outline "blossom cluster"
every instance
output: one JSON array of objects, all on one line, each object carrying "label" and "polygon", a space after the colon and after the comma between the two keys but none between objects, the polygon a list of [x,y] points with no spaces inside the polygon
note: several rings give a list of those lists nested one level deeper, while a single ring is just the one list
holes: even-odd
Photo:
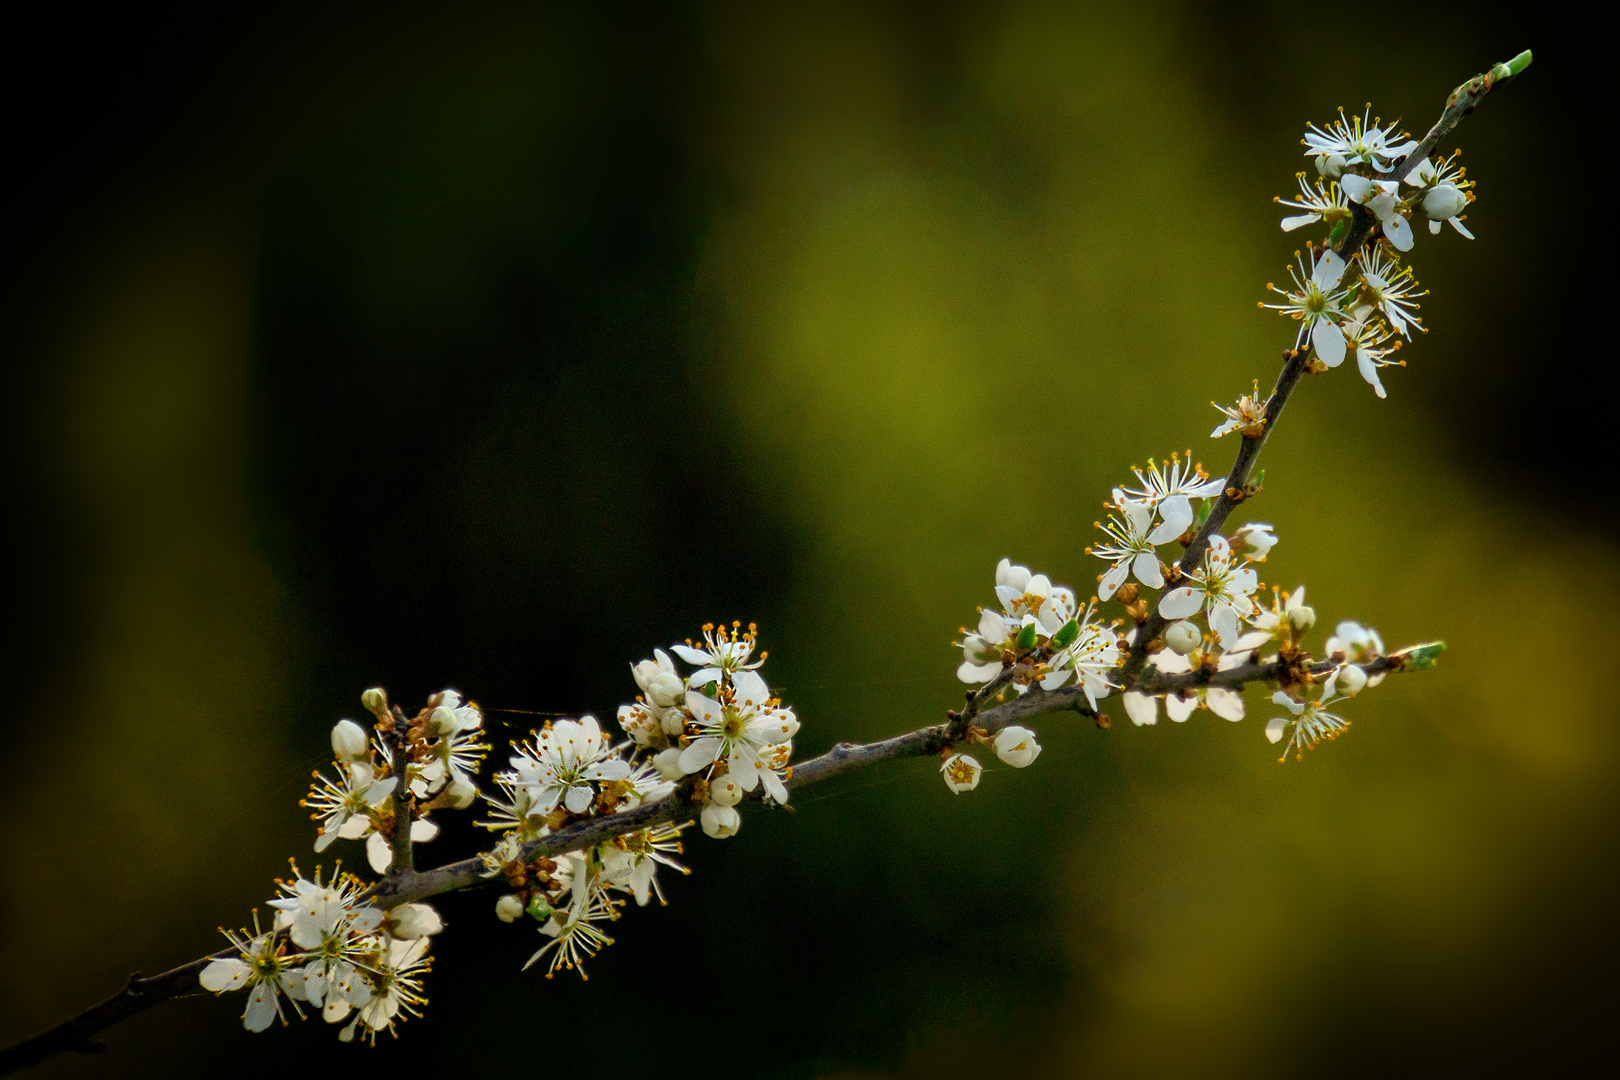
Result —
[{"label": "blossom cluster", "polygon": [[[458,692],[448,689],[434,696],[409,722],[380,689],[372,689],[362,699],[377,718],[376,730],[369,734],[354,720],[343,719],[333,728],[331,740],[335,758],[332,775],[315,772],[315,783],[300,805],[312,810],[311,818],[318,822],[315,851],[322,852],[338,839],[365,839],[367,859],[375,872],[386,873],[391,865],[396,806],[403,802],[411,812],[410,837],[413,844],[432,841],[440,830],[428,815],[438,809],[467,809],[479,794],[475,780],[490,747],[482,741],[483,714],[475,703],[464,701]],[[396,770],[395,750],[384,743],[384,732],[398,743],[409,800],[391,799],[402,778]]]},{"label": "blossom cluster", "polygon": [[[1084,696],[1093,712],[1099,700],[1118,688],[1110,676],[1120,663],[1120,641],[1113,627],[1097,623],[1092,607],[1079,611],[1074,590],[1003,558],[995,569],[995,590],[1001,609],[981,609],[976,630],[961,629],[963,658],[957,677],[968,684],[991,684],[984,689],[998,691],[1007,687],[1021,695],[1036,687],[1048,693],[1069,686]],[[970,726],[963,739],[991,747],[1003,763],[1019,768],[1029,765],[1042,752],[1033,730],[1011,724],[994,733]],[[977,788],[983,768],[974,757],[950,745],[942,753],[941,774],[948,788],[957,794]]]},{"label": "blossom cluster", "polygon": [[513,747],[509,768],[493,776],[500,794],[485,796],[493,816],[481,824],[501,834],[494,848],[482,856],[487,876],[503,878],[512,889],[497,900],[496,915],[507,923],[533,917],[546,941],[525,966],[548,960],[547,978],[561,968],[583,971],[583,962],[612,941],[601,926],[618,918],[627,895],[643,906],[654,896],[665,902],[656,874],[660,866],[687,873],[677,860],[684,823],[663,823],[625,832],[593,846],[556,855],[531,855],[532,843],[586,819],[628,811],[669,795],[682,783],[698,811],[703,832],[716,839],[735,835],[742,822],[736,804],[754,792],[768,804],[785,805],[797,717],[771,691],[758,671],[767,656],[755,657],[757,630],[705,625],[702,640],[670,646],[673,653],[693,670],[684,674],[664,649],[631,667],[640,695],[618,710],[618,724],[628,739],[614,744],[592,716],[554,721]]},{"label": "blossom cluster", "polygon": [[330,882],[323,882],[319,868],[310,880],[302,876],[294,863],[292,880],[278,881],[279,895],[267,903],[276,912],[270,928],[261,928],[255,911],[253,932],[222,931],[232,945],[227,955],[215,958],[199,973],[200,986],[216,993],[249,990],[242,1022],[249,1031],[264,1031],[274,1021],[288,1022],[284,1005],[302,1019],[304,1005],[318,1011],[327,1023],[349,1022],[338,1033],[342,1041],[352,1041],[358,1031],[372,1042],[379,1031],[390,1031],[408,1016],[419,1016],[426,999],[422,996],[421,977],[430,968],[429,939],[445,925],[433,908],[421,903],[399,905],[387,912],[364,903],[366,887],[352,875],[336,872]]},{"label": "blossom cluster", "polygon": [[[1379,369],[1404,363],[1389,358],[1415,330],[1426,330],[1417,314],[1419,291],[1413,271],[1398,260],[1415,244],[1411,220],[1421,213],[1433,234],[1447,224],[1471,240],[1463,212],[1476,195],[1456,152],[1446,158],[1426,157],[1414,163],[1408,160],[1421,144],[1369,115],[1364,116],[1340,118],[1324,127],[1309,126],[1303,141],[1319,175],[1313,181],[1298,173],[1299,198],[1275,201],[1297,212],[1281,221],[1286,232],[1319,222],[1330,229],[1323,246],[1296,255],[1291,288],[1267,285],[1281,300],[1260,304],[1299,321],[1295,349],[1309,347],[1321,368],[1335,368],[1353,353],[1360,373],[1380,397],[1386,396]],[[1335,249],[1351,231],[1357,212],[1367,218],[1374,234],[1370,243],[1349,262]],[[1234,420],[1233,410],[1216,405]],[[1234,428],[1223,424],[1217,435]]]}]

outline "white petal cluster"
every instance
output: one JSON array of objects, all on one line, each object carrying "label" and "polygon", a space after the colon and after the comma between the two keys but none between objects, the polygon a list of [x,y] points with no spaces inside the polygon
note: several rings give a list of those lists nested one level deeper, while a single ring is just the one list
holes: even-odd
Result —
[{"label": "white petal cluster", "polygon": [[[335,774],[316,773],[314,784],[301,805],[313,811],[311,818],[319,822],[314,850],[324,851],[339,839],[365,839],[368,862],[377,873],[385,872],[392,863],[393,796],[400,782],[390,752],[353,720],[340,720],[331,731]],[[413,843],[427,842],[438,836],[438,826],[425,815],[439,808],[464,809],[477,797],[476,777],[490,747],[482,741],[482,713],[475,703],[464,701],[459,693],[448,689],[432,696],[415,718],[403,723],[408,789],[415,806],[410,832]],[[365,694],[389,718],[388,727],[397,726],[379,689]]]},{"label": "white petal cluster", "polygon": [[[1305,134],[1306,155],[1313,157],[1328,186],[1299,177],[1300,198],[1275,201],[1298,212],[1282,220],[1285,232],[1321,222],[1331,230],[1324,246],[1288,269],[1294,281],[1292,290],[1268,285],[1282,300],[1260,305],[1301,321],[1295,349],[1309,345],[1323,368],[1338,367],[1349,354],[1356,357],[1358,370],[1379,397],[1387,396],[1378,370],[1399,362],[1387,358],[1414,329],[1424,329],[1415,313],[1419,292],[1410,268],[1399,266],[1398,255],[1414,248],[1414,217],[1421,212],[1433,234],[1447,223],[1466,238],[1474,236],[1463,223],[1464,211],[1474,198],[1473,185],[1457,162],[1459,151],[1445,159],[1427,158],[1396,170],[1420,144],[1372,119],[1369,112],[1361,117],[1345,117],[1341,109],[1340,118],[1323,129],[1312,125]],[[1376,220],[1373,240],[1349,267],[1333,249],[1357,212]],[[1217,428],[1217,435],[1235,429],[1230,423]]]},{"label": "white petal cluster", "polygon": [[264,1031],[276,1018],[286,1023],[283,1001],[301,1018],[304,1004],[318,1010],[327,1023],[350,1022],[339,1033],[340,1040],[351,1041],[359,1030],[369,1039],[408,1016],[421,1014],[420,975],[427,970],[428,937],[443,928],[443,920],[426,904],[404,904],[387,914],[360,901],[364,885],[350,875],[337,875],[327,884],[318,871],[312,880],[300,876],[280,883],[280,894],[268,902],[276,914],[272,928],[260,929],[256,913],[253,933],[225,931],[235,955],[216,958],[199,974],[200,986],[217,994],[242,989],[250,990],[242,1022],[249,1031]]}]

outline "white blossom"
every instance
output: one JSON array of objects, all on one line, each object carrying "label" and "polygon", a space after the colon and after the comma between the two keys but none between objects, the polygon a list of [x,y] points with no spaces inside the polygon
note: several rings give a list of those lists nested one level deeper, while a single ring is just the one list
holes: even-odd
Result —
[{"label": "white blossom", "polygon": [[977,787],[982,773],[982,766],[971,755],[956,753],[945,758],[940,768],[943,780],[951,791],[958,794],[972,790]]},{"label": "white blossom", "polygon": [[977,632],[970,633],[963,629],[962,650],[965,658],[957,670],[957,677],[968,684],[990,682],[1003,668],[1001,656],[1013,634],[1013,625],[999,612],[981,609]]},{"label": "white blossom", "polygon": [[679,837],[684,825],[662,824],[612,839],[599,847],[602,880],[609,886],[628,892],[636,899],[638,906],[645,906],[655,894],[661,905],[666,903],[656,876],[657,867],[664,866],[686,875],[690,871],[671,856],[683,852]]},{"label": "white blossom", "polygon": [[1342,305],[1351,290],[1339,287],[1346,268],[1344,260],[1331,250],[1312,251],[1310,267],[1296,252],[1296,267],[1288,267],[1296,288],[1289,292],[1269,283],[1268,288],[1284,298],[1280,303],[1260,303],[1261,307],[1271,309],[1300,321],[1301,325],[1296,338],[1295,348],[1300,348],[1308,338],[1319,358],[1331,368],[1342,362],[1346,351],[1345,340],[1338,324],[1345,316]]},{"label": "white blossom", "polygon": [[1325,190],[1319,180],[1308,186],[1304,172],[1297,175],[1301,195],[1295,200],[1273,199],[1281,205],[1303,212],[1283,218],[1281,225],[1283,231],[1291,231],[1316,222],[1333,222],[1350,217],[1348,206],[1338,185],[1330,180]]},{"label": "white blossom", "polygon": [[380,953],[372,962],[371,973],[375,985],[370,1000],[358,1010],[354,1021],[340,1033],[340,1040],[351,1041],[358,1027],[364,1026],[367,1037],[374,1043],[377,1032],[384,1030],[392,1031],[393,1026],[411,1016],[419,1016],[426,1001],[421,992],[421,977],[431,967],[427,954],[431,940],[425,936],[410,940],[386,940]]},{"label": "white blossom", "polygon": [[1233,551],[1251,562],[1264,562],[1271,548],[1279,541],[1272,525],[1263,523],[1247,523],[1232,534],[1231,543]]},{"label": "white blossom", "polygon": [[716,839],[728,838],[736,833],[740,827],[740,814],[734,807],[712,802],[704,806],[700,816],[700,823],[705,834]]},{"label": "white blossom", "polygon": [[425,903],[416,902],[398,905],[389,911],[386,918],[386,929],[391,936],[399,940],[411,940],[436,934],[445,928],[442,918],[433,907]]},{"label": "white blossom", "polygon": [[303,996],[303,973],[292,966],[300,957],[286,955],[284,947],[274,932],[259,932],[256,919],[254,936],[223,931],[239,956],[211,960],[198,976],[202,988],[218,994],[247,987],[250,991],[242,1019],[246,1030],[257,1032],[265,1030],[276,1019],[286,1020],[281,1010],[280,997],[285,994],[295,1011],[302,1015],[296,1000]]},{"label": "white blossom", "polygon": [[[378,831],[372,831],[366,837],[366,851],[369,864],[375,872],[380,874],[387,872],[392,864],[392,856],[391,838]],[[425,843],[435,839],[440,832],[437,824],[426,818],[419,818],[410,824],[410,838],[413,844]]]},{"label": "white blossom", "polygon": [[996,572],[996,593],[1011,621],[1021,626],[1031,617],[1038,621],[1046,635],[1054,633],[1074,616],[1077,607],[1074,591],[1063,585],[1054,585],[1045,574],[1031,574],[1027,567],[1016,565],[1004,558],[998,564]]},{"label": "white blossom", "polygon": [[1159,614],[1166,619],[1188,618],[1204,608],[1210,625],[1224,648],[1231,648],[1237,639],[1241,620],[1248,618],[1256,610],[1250,596],[1258,586],[1257,574],[1249,566],[1233,568],[1230,547],[1225,538],[1215,535],[1210,537],[1201,565],[1185,575],[1190,584],[1167,591],[1159,603]]},{"label": "white blossom", "polygon": [[1375,317],[1375,308],[1364,306],[1355,310],[1352,318],[1343,324],[1343,331],[1348,344],[1353,349],[1361,375],[1373,388],[1380,399],[1387,395],[1378,373],[1379,368],[1402,362],[1387,360],[1388,355],[1401,344],[1397,342],[1391,347],[1384,347],[1390,336],[1388,330]]},{"label": "white blossom", "polygon": [[1160,532],[1152,527],[1155,510],[1150,504],[1120,498],[1115,504],[1119,510],[1118,514],[1109,516],[1107,523],[1095,523],[1104,533],[1110,542],[1085,549],[1087,553],[1114,564],[1100,580],[1097,592],[1098,599],[1106,601],[1112,597],[1132,574],[1147,587],[1160,588],[1164,583],[1153,537]]},{"label": "white blossom", "polygon": [[[1173,452],[1168,463],[1150,459],[1146,472],[1132,465],[1138,486],[1125,485],[1114,494],[1116,504],[1122,499],[1145,503],[1158,509],[1167,520],[1186,514],[1187,523],[1191,524],[1190,503],[1185,511],[1178,509],[1167,515],[1162,504],[1179,496],[1188,499],[1203,499],[1218,496],[1224,488],[1224,478],[1211,478],[1192,460],[1190,450],[1186,456]],[[1186,528],[1184,524],[1182,529],[1168,534],[1164,543],[1173,538]]]},{"label": "white blossom", "polygon": [[1293,751],[1297,760],[1302,757],[1304,751],[1315,747],[1319,741],[1336,739],[1350,723],[1343,718],[1326,711],[1324,707],[1342,699],[1326,698],[1318,702],[1302,703],[1295,700],[1284,691],[1278,690],[1271,696],[1274,702],[1288,710],[1289,716],[1274,718],[1268,721],[1265,731],[1267,739],[1274,744],[1287,739],[1279,763],[1286,761],[1289,751]]},{"label": "white blossom", "polygon": [[1072,681],[1078,682],[1093,712],[1097,710],[1097,701],[1118,687],[1108,676],[1120,663],[1119,637],[1112,628],[1091,621],[1089,609],[1074,640],[1054,654],[1048,661],[1049,671],[1041,680],[1042,689],[1054,690]]},{"label": "white blossom", "polygon": [[1414,241],[1410,224],[1402,212],[1404,208],[1399,192],[1399,184],[1395,181],[1376,180],[1356,175],[1347,175],[1340,178],[1339,185],[1350,200],[1363,205],[1379,219],[1385,237],[1395,248],[1403,252],[1411,250]]},{"label": "white blossom", "polygon": [[538,732],[509,759],[516,776],[516,786],[524,790],[530,801],[529,813],[548,814],[560,803],[572,814],[585,814],[594,803],[598,784],[622,780],[630,775],[631,767],[607,742],[593,716],[585,715],[577,721],[559,719]]},{"label": "white blossom", "polygon": [[1472,182],[1465,180],[1466,170],[1456,163],[1459,151],[1443,161],[1427,159],[1419,163],[1407,176],[1406,183],[1424,190],[1421,204],[1427,217],[1431,234],[1439,234],[1443,222],[1449,223],[1461,234],[1470,239],[1475,237],[1462,223],[1462,212],[1472,199]]},{"label": "white blossom", "polygon": [[684,773],[712,772],[715,763],[723,763],[728,773],[748,792],[763,784],[766,793],[780,805],[788,802],[788,793],[777,771],[767,760],[767,750],[794,737],[800,726],[792,711],[774,700],[764,680],[753,671],[737,672],[731,685],[720,687],[718,700],[689,690],[685,702],[697,732],[680,754],[679,763]]},{"label": "white blossom", "polygon": [[317,852],[323,851],[338,838],[356,839],[365,835],[372,827],[372,810],[389,798],[397,784],[397,777],[376,778],[374,768],[365,761],[354,761],[339,769],[339,779],[334,780],[317,773],[316,784],[301,805],[313,810],[312,818],[324,819],[318,829],[314,847]]},{"label": "white blossom", "polygon": [[993,741],[993,746],[998,758],[1004,763],[1015,768],[1024,768],[1035,761],[1042,749],[1038,743],[1034,731],[1014,724],[998,732]]},{"label": "white blossom", "polygon": [[1212,405],[1225,416],[1226,420],[1211,431],[1211,438],[1219,438],[1236,430],[1248,438],[1258,437],[1265,429],[1266,415],[1271,399],[1269,395],[1261,400],[1258,382],[1254,381],[1252,393],[1241,396],[1233,406],[1229,407],[1212,401]]},{"label": "white blossom", "polygon": [[[1384,645],[1378,631],[1354,621],[1346,620],[1338,624],[1334,633],[1325,644],[1324,651],[1328,657],[1362,663],[1381,657],[1384,653]],[[1386,673],[1368,675],[1367,686],[1376,686],[1383,681]]]},{"label": "white blossom", "polygon": [[686,681],[689,686],[695,688],[742,672],[756,669],[763,664],[766,657],[750,662],[750,658],[757,641],[757,630],[752,623],[746,632],[742,631],[740,622],[734,622],[731,628],[709,624],[703,626],[703,646],[699,647],[690,642],[671,646],[672,650],[683,660],[700,668]]},{"label": "white blossom", "polygon": [[1404,337],[1410,339],[1410,328],[1425,330],[1414,311],[1419,307],[1414,298],[1428,294],[1417,290],[1417,283],[1409,267],[1401,267],[1392,259],[1386,259],[1383,249],[1378,246],[1373,246],[1359,253],[1362,283],[1372,297],[1373,303],[1383,314],[1390,326]]},{"label": "white blossom", "polygon": [[1370,106],[1363,117],[1346,117],[1341,108],[1339,120],[1321,128],[1312,123],[1304,134],[1305,156],[1317,158],[1324,174],[1333,175],[1320,163],[1325,159],[1337,159],[1341,172],[1345,165],[1365,164],[1380,172],[1388,172],[1395,162],[1416,147],[1417,143],[1403,133],[1397,133],[1393,125],[1385,128],[1370,118]]}]

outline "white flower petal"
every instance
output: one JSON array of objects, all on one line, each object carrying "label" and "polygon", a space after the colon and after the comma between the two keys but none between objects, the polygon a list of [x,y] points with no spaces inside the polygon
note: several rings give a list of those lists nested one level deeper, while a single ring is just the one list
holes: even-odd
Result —
[{"label": "white flower petal", "polygon": [[1197,590],[1185,586],[1171,590],[1160,599],[1159,614],[1166,619],[1176,620],[1188,617],[1198,612],[1203,605],[1203,595]]},{"label": "white flower petal", "polygon": [[1315,320],[1312,328],[1311,339],[1319,359],[1330,368],[1336,367],[1343,362],[1346,352],[1346,343],[1342,330],[1328,318],[1323,317]]},{"label": "white flower petal", "polygon": [[1162,588],[1164,581],[1157,555],[1153,552],[1143,552],[1133,560],[1131,568],[1138,580],[1152,588]]},{"label": "white flower petal", "polygon": [[1157,698],[1132,691],[1123,695],[1124,706],[1127,714],[1134,724],[1138,726],[1154,725],[1157,721]]}]

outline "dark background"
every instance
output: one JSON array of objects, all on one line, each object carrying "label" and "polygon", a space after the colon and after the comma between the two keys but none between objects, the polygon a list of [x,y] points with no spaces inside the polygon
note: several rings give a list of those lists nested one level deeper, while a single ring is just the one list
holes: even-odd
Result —
[{"label": "dark background", "polygon": [[[1560,1069],[1604,1048],[1613,1010],[1614,707],[1590,678],[1613,605],[1609,433],[1613,394],[1605,290],[1592,28],[1548,5],[1509,20],[1451,8],[1362,25],[1347,11],[1263,5],[1084,8],[869,4],[763,15],[740,8],[293,6],[57,6],[8,17],[7,482],[13,529],[13,776],[3,902],[7,1040],[109,992],[136,966],[152,972],[216,947],[209,927],[238,924],[309,832],[293,804],[335,721],[376,683],[406,703],[451,684],[493,708],[607,715],[634,691],[623,666],[715,619],[758,621],[774,657],[765,670],[805,718],[801,754],[926,723],[956,699],[950,632],[990,597],[988,568],[1005,553],[1084,586],[1089,515],[1127,463],[1204,436],[1208,401],[1269,378],[1288,331],[1250,306],[1297,240],[1278,236],[1270,196],[1289,192],[1302,122],[1372,99],[1421,134],[1453,84],[1529,46],[1536,65],[1464,123],[1478,241],[1418,235],[1429,326],[1381,404],[1347,371],[1309,386],[1268,456],[1285,576],[1310,580],[1325,622],[1358,614],[1401,643],[1444,635],[1454,650],[1435,675],[1391,682],[1346,739],[1279,774],[1259,736],[1263,694],[1243,727],[1044,729],[1042,762],[954,800],[920,762],[806,793],[795,816],[754,813],[724,849],[696,835],[667,910],[629,911],[586,982],[516,972],[536,942],[490,917],[491,895],[445,898],[428,1014],[374,1052],[340,1046],[318,1022],[250,1038],[227,1001],[172,1003],[110,1032],[107,1055],[52,1065],[49,1075],[269,1074],[318,1053],[382,1068],[723,1069],[744,1075],[1003,1070],[1114,1075]],[[422,858],[453,859],[475,841],[459,821]],[[530,718],[491,711],[497,736],[521,734]]]}]

